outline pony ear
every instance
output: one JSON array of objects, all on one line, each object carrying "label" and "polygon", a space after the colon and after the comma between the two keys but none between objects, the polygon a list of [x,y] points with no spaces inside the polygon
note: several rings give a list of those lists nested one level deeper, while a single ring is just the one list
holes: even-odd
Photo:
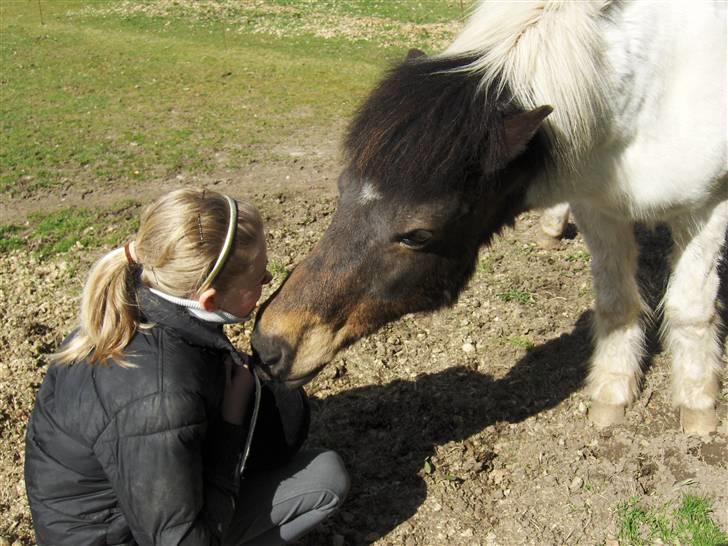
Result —
[{"label": "pony ear", "polygon": [[405,58],[405,61],[409,61],[417,58],[426,56],[425,52],[421,50],[416,48],[411,48],[408,52]]},{"label": "pony ear", "polygon": [[523,152],[545,119],[553,110],[552,106],[545,105],[532,110],[519,113],[509,117],[505,118],[504,123],[505,143],[509,160],[514,159]]}]

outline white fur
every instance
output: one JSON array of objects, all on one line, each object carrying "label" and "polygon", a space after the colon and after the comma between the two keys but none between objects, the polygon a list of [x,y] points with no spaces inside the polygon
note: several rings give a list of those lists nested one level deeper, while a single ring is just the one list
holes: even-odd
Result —
[{"label": "white fur", "polygon": [[480,3],[469,23],[446,51],[444,55],[477,54],[480,58],[468,69],[482,74],[482,86],[487,87],[496,86],[500,92],[506,82],[522,107],[528,109],[547,104],[558,105],[546,124],[563,165],[572,167],[598,140],[602,131],[601,119],[608,115],[603,91],[608,84],[604,57],[600,53],[603,49],[604,38],[598,29],[600,13],[609,2],[575,2],[567,0],[540,1],[527,0],[514,2],[488,1]]},{"label": "white fur", "polygon": [[557,172],[535,182],[527,198],[532,207],[546,207],[567,200],[591,251],[596,298],[595,351],[588,386],[596,402],[624,406],[635,399],[640,379],[640,363],[644,352],[643,306],[635,279],[637,256],[632,230],[633,221],[662,221],[670,224],[676,239],[674,270],[664,303],[667,324],[665,337],[674,359],[674,401],[686,410],[712,410],[717,392],[721,349],[718,339],[719,317],[715,307],[718,288],[717,266],[728,223],[727,100],[726,3],[717,1],[594,1],[537,0],[521,2],[483,1],[445,55],[476,53],[480,59],[467,69],[482,75],[483,86],[493,86],[503,79],[524,109],[549,103],[554,109],[545,126],[556,147]]},{"label": "white fur", "polygon": [[670,325],[665,337],[673,356],[673,398],[676,404],[695,409],[705,409],[712,408],[719,389],[719,373],[721,366],[721,349],[719,338],[720,319],[715,304],[719,283],[717,267],[720,258],[719,251],[724,240],[728,223],[728,200],[707,213],[702,229],[693,232],[691,225],[677,219],[670,222],[675,239],[674,270],[664,301],[664,309]]},{"label": "white fur", "polygon": [[560,238],[563,234],[568,222],[570,211],[568,203],[560,203],[543,211],[540,221],[542,232],[548,237],[556,239]]},{"label": "white fur", "polygon": [[360,194],[358,198],[358,202],[363,205],[367,204],[374,201],[381,200],[382,196],[380,192],[376,189],[372,183],[366,182],[363,186],[361,190]]}]

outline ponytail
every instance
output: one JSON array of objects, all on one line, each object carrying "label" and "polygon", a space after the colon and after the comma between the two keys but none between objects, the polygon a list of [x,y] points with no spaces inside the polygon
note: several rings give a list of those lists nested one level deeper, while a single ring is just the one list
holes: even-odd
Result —
[{"label": "ponytail", "polygon": [[[141,315],[136,302],[136,286],[141,285],[158,289],[172,296],[193,298],[210,283],[223,293],[253,266],[257,246],[264,236],[262,219],[256,208],[247,202],[238,202],[235,207],[230,207],[230,199],[217,192],[200,189],[178,189],[162,196],[149,206],[142,216],[138,232],[133,242],[133,257],[128,246],[112,251],[104,256],[92,267],[82,293],[79,328],[76,333],[51,359],[60,365],[83,361],[93,365],[111,360],[123,366],[132,366],[123,360],[124,352],[140,325]],[[229,236],[231,221],[236,208],[235,246],[213,281],[209,279]]]},{"label": "ponytail", "polygon": [[123,249],[117,249],[102,257],[92,268],[83,289],[81,300],[80,322],[78,331],[62,349],[51,356],[52,361],[59,364],[70,364],[84,360],[91,365],[102,363],[110,358],[122,366],[130,366],[123,359],[123,352],[135,333],[139,323],[139,316],[134,294],[133,283],[135,272],[128,262]]}]

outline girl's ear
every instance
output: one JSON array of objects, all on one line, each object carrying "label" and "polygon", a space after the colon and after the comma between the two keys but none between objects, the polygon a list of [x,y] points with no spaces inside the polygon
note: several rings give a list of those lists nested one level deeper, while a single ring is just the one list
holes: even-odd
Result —
[{"label": "girl's ear", "polygon": [[211,287],[202,292],[198,297],[198,301],[200,305],[205,311],[212,312],[218,310],[218,306],[216,302],[216,296],[217,294],[216,289]]}]

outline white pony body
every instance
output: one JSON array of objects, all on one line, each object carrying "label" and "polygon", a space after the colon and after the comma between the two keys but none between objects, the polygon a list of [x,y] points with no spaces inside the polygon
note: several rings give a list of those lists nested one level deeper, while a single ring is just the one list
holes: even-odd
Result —
[{"label": "white pony body", "polygon": [[637,248],[632,229],[634,221],[667,222],[675,240],[672,275],[663,303],[666,322],[665,339],[673,354],[673,400],[681,407],[682,423],[687,431],[708,432],[717,425],[715,409],[722,349],[719,338],[720,318],[715,305],[719,284],[717,269],[728,224],[728,98],[727,5],[722,2],[685,2],[613,1],[578,2],[554,1],[482,2],[443,56],[477,53],[479,59],[466,70],[482,74],[482,86],[507,86],[524,110],[548,104],[555,109],[544,125],[554,150],[556,169],[533,184],[526,200],[538,209],[567,201],[591,251],[596,298],[595,349],[589,381],[593,419],[603,425],[621,420],[625,407],[637,397],[644,347],[643,306],[636,280]]}]

